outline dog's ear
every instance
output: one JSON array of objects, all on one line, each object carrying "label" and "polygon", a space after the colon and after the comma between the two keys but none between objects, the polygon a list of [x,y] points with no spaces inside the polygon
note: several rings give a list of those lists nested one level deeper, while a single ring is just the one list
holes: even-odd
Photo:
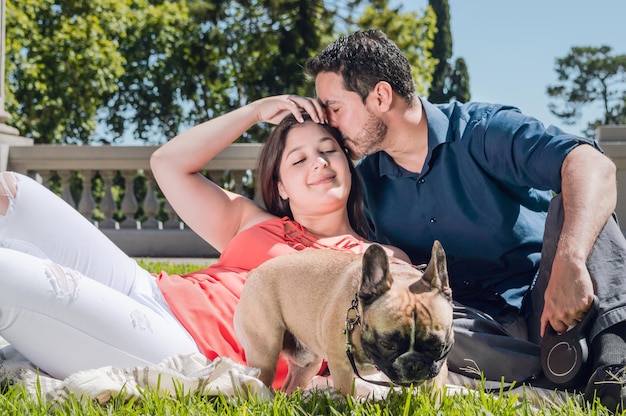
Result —
[{"label": "dog's ear", "polygon": [[364,252],[362,263],[362,281],[358,296],[364,304],[370,304],[390,289],[393,281],[389,269],[389,261],[387,253],[380,245],[373,244]]},{"label": "dog's ear", "polygon": [[449,282],[445,252],[441,244],[438,240],[435,240],[431,252],[431,258],[423,275],[422,279],[427,282],[433,287],[438,289],[447,297],[451,299],[452,294]]}]

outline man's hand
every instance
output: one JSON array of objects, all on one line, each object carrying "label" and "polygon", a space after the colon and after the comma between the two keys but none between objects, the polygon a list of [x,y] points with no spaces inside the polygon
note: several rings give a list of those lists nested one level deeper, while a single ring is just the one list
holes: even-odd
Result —
[{"label": "man's hand", "polygon": [[550,280],[544,295],[545,304],[541,318],[541,334],[543,337],[548,322],[557,333],[565,332],[583,318],[592,305],[594,294],[592,282],[584,261],[577,261],[561,256],[557,252],[553,264]]},{"label": "man's hand", "polygon": [[571,150],[566,157],[561,168],[563,208],[563,223],[552,267],[550,279],[544,297],[545,304],[541,319],[541,336],[549,323],[557,333],[562,333],[581,320],[592,305],[594,293],[593,284],[586,265],[587,258],[592,251],[595,241],[615,208],[617,198],[616,175],[616,168],[613,162],[599,151],[590,145],[583,144]]}]

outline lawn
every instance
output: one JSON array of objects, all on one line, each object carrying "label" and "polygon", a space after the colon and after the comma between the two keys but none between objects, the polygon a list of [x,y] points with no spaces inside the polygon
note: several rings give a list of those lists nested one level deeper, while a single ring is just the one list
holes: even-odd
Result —
[{"label": "lawn", "polygon": [[[39,397],[32,397],[20,385],[3,385],[0,397],[0,415],[119,415],[136,416],[151,415],[155,416],[184,415],[339,415],[469,415],[607,415],[612,414],[599,405],[590,406],[584,403],[579,396],[549,400],[538,402],[524,389],[517,389],[513,395],[504,388],[495,393],[479,388],[468,394],[440,394],[424,391],[415,392],[407,389],[397,392],[393,391],[383,399],[362,401],[349,398],[343,399],[324,391],[297,393],[287,397],[279,392],[273,400],[245,399],[237,397],[213,396],[209,397],[194,393],[178,392],[175,396],[160,394],[156,391],[144,391],[140,398],[125,396],[123,392],[118,396],[103,404],[90,400],[72,397],[60,403],[50,403]],[[164,270],[170,273],[184,273],[201,268],[195,265],[162,263],[140,260],[141,265],[152,271]]]}]

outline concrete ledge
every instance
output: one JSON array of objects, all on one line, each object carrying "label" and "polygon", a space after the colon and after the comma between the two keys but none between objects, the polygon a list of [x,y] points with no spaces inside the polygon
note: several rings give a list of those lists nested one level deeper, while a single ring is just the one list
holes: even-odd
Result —
[{"label": "concrete ledge", "polygon": [[607,125],[603,126],[599,126],[596,130],[596,138],[599,142],[603,143],[607,141],[611,141],[626,142],[626,125]]},{"label": "concrete ledge", "polygon": [[[12,170],[25,173],[29,171],[48,170],[136,170],[140,169],[149,170],[150,155],[160,146],[89,146],[67,145],[38,145],[29,147],[22,146],[12,147],[8,156],[8,167]],[[258,143],[233,143],[223,150],[203,167],[208,170],[238,170],[255,169],[259,152],[263,145]]]},{"label": "concrete ledge", "polygon": [[626,185],[626,125],[607,125],[596,128],[596,138],[607,156],[614,162],[617,168],[618,199],[615,212],[618,218],[622,231],[626,233],[626,193],[625,189]]},{"label": "concrete ledge", "polygon": [[202,239],[194,232],[188,229],[181,230],[177,229],[166,229],[162,230],[154,229],[144,229],[140,230],[132,229],[100,229],[109,238],[123,251],[131,257],[174,257],[215,258],[219,257],[219,252]]}]

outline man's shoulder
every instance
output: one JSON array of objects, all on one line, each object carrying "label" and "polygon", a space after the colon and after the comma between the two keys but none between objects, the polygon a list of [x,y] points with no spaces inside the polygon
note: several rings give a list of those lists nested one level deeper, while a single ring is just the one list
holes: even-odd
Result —
[{"label": "man's shoulder", "polygon": [[518,108],[514,106],[505,104],[481,102],[477,101],[470,101],[465,103],[454,101],[453,102],[441,104],[432,104],[447,116],[451,120],[459,118],[470,119],[484,118],[494,114],[500,111],[510,111],[521,112]]}]

